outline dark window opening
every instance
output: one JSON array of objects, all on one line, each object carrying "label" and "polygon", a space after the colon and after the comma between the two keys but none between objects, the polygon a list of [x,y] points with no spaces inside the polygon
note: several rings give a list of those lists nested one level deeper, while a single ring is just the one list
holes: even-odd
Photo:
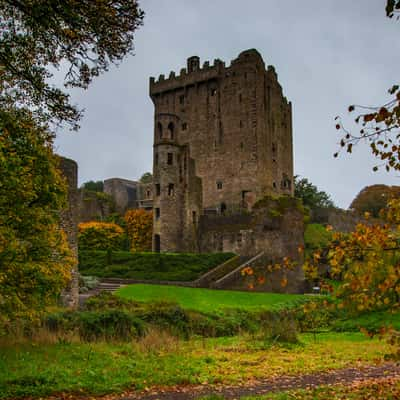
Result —
[{"label": "dark window opening", "polygon": [[222,189],[223,185],[224,184],[220,181],[218,181],[217,184],[217,189],[220,190]]},{"label": "dark window opening", "polygon": [[180,95],[179,98],[179,102],[182,106],[184,104],[185,100],[185,96],[184,95]]},{"label": "dark window opening", "polygon": [[155,217],[157,221],[160,217],[160,208],[155,208]]},{"label": "dark window opening", "polygon": [[275,154],[277,151],[277,147],[275,143],[272,143],[272,152]]},{"label": "dark window opening", "polygon": [[276,187],[276,182],[273,182],[273,187],[276,188],[277,186]]},{"label": "dark window opening", "polygon": [[157,125],[157,127],[159,139],[162,139],[163,137],[163,128],[161,123],[159,122]]},{"label": "dark window opening", "polygon": [[154,236],[154,251],[159,253],[161,249],[160,242],[160,235],[156,234]]},{"label": "dark window opening", "polygon": [[174,125],[171,121],[168,126],[168,129],[169,139],[173,140],[174,138]]},{"label": "dark window opening", "polygon": [[182,129],[183,131],[187,130],[187,123],[183,123],[182,125]]},{"label": "dark window opening", "polygon": [[159,156],[157,152],[155,155],[155,165],[158,165],[159,160]]},{"label": "dark window opening", "polygon": [[242,101],[242,96],[243,95],[239,94],[239,103],[243,102]]},{"label": "dark window opening", "polygon": [[275,163],[276,163],[276,159],[271,160]]},{"label": "dark window opening", "polygon": [[197,216],[196,211],[192,211],[192,220],[193,224],[197,225],[195,224],[197,224]]},{"label": "dark window opening", "polygon": [[161,192],[161,185],[159,184],[157,184],[155,185],[156,189],[156,195],[159,196],[160,196]]},{"label": "dark window opening", "polygon": [[221,203],[220,208],[220,210],[221,214],[225,214],[225,212],[227,208],[226,204],[225,203]]},{"label": "dark window opening", "polygon": [[217,92],[217,89],[216,88],[212,88],[211,91],[211,96],[215,96]]},{"label": "dark window opening", "polygon": [[171,153],[167,153],[167,164],[169,165],[173,165],[173,154]]},{"label": "dark window opening", "polygon": [[169,196],[173,196],[174,194],[174,184],[170,183],[168,186],[168,194]]},{"label": "dark window opening", "polygon": [[146,194],[147,198],[150,198],[151,196],[151,191],[148,189],[147,188]]},{"label": "dark window opening", "polygon": [[243,123],[241,119],[239,125],[241,129],[243,127]]}]

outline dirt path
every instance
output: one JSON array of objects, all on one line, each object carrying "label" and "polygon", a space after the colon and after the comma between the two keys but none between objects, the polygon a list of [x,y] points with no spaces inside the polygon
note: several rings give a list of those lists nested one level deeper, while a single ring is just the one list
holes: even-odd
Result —
[{"label": "dirt path", "polygon": [[226,399],[238,399],[242,396],[259,395],[265,394],[269,392],[275,392],[288,390],[314,387],[322,385],[347,384],[354,383],[369,379],[392,378],[400,378],[400,366],[392,363],[386,363],[376,366],[368,366],[360,368],[352,368],[344,369],[328,372],[295,376],[281,376],[270,379],[260,380],[249,385],[235,386],[214,386],[178,386],[171,388],[160,388],[152,390],[148,392],[134,393],[127,393],[119,397],[113,398],[120,400],[183,400],[196,399],[202,396],[214,394],[222,396]]}]

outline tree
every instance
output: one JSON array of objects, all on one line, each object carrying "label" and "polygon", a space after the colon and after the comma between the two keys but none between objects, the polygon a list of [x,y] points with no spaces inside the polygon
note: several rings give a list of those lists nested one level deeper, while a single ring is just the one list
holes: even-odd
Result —
[{"label": "tree", "polygon": [[294,178],[294,196],[302,200],[303,204],[311,209],[320,208],[335,207],[335,206],[329,195],[325,192],[321,191],[306,178],[300,178],[297,174]]},{"label": "tree", "polygon": [[103,192],[104,186],[104,185],[103,181],[91,181],[93,180],[86,182],[81,185],[81,188],[89,191],[98,192]]},{"label": "tree", "polygon": [[367,212],[373,216],[373,217],[378,218],[380,214],[380,211],[386,207],[388,203],[388,201],[396,197],[400,197],[400,186],[389,186],[381,184],[376,185],[368,186],[361,190],[360,192],[352,202],[349,208],[362,215]]},{"label": "tree", "polygon": [[37,121],[67,122],[75,129],[82,113],[69,102],[69,95],[49,83],[54,75],[53,71],[60,68],[67,68],[64,86],[87,88],[92,79],[108,69],[110,64],[118,63],[133,50],[134,31],[142,24],[144,14],[136,0],[101,0],[97,1],[85,0],[32,0],[21,0],[15,1],[5,0],[0,2],[0,107],[27,107],[32,110]]},{"label": "tree", "polygon": [[91,222],[85,222],[78,224],[79,232],[78,237],[79,249],[86,250],[119,250],[122,248],[125,234],[123,228],[114,223],[106,222],[89,221]]},{"label": "tree", "polygon": [[126,222],[127,231],[131,246],[131,251],[134,252],[147,251],[151,251],[152,247],[153,216],[153,213],[142,209],[133,209],[127,211],[124,218]]},{"label": "tree", "polygon": [[22,110],[11,112],[0,109],[0,329],[16,317],[33,318],[47,305],[55,300],[67,283],[74,263],[64,234],[59,227],[59,211],[65,204],[66,185],[58,169],[58,158],[52,153],[52,135],[44,129],[38,127],[31,114]]},{"label": "tree", "polygon": [[[353,146],[363,140],[368,142],[372,153],[376,157],[381,161],[372,168],[376,172],[380,167],[384,167],[388,171],[393,170],[397,171],[400,170],[400,86],[396,83],[388,91],[391,97],[391,100],[382,105],[372,107],[359,105],[350,105],[347,110],[351,113],[357,112],[355,119],[356,124],[362,125],[358,133],[352,132],[344,127],[340,117],[336,117],[336,128],[344,134],[340,142],[341,149],[345,149],[348,153],[352,152]],[[390,18],[396,17],[398,20],[400,13],[400,0],[387,0],[386,9],[386,15]],[[333,155],[336,157],[340,154],[340,150]]]},{"label": "tree", "polygon": [[149,172],[146,172],[141,176],[140,181],[140,182],[145,184],[150,183],[152,183],[153,179],[153,175]]}]

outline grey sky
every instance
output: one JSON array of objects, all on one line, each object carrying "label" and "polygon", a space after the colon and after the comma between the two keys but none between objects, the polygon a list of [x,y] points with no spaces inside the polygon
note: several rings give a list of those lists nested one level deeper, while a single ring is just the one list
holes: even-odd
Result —
[{"label": "grey sky", "polygon": [[[261,53],[266,64],[274,65],[285,94],[293,104],[293,116],[295,173],[308,178],[316,185],[330,194],[337,205],[347,208],[354,197],[364,186],[376,183],[400,184],[398,174],[384,172],[372,173],[375,162],[366,146],[358,146],[350,157],[344,153],[335,160],[332,155],[338,148],[339,135],[334,128],[334,116],[339,115],[347,117],[347,106],[354,103],[368,105],[380,104],[387,99],[387,90],[393,83],[399,83],[400,45],[399,36],[400,22],[390,20],[384,16],[385,0],[309,0],[301,2],[293,0],[250,0],[246,2],[235,0],[141,0],[141,6],[146,13],[143,27],[137,32],[135,56],[125,59],[123,63],[102,76],[85,92],[73,92],[73,100],[86,110],[79,133],[60,132],[56,143],[58,152],[76,160],[79,165],[79,182],[117,177],[136,179],[144,172],[152,169],[153,107],[148,94],[149,76],[168,75],[171,70],[178,71],[186,65],[186,59],[192,55],[199,55],[202,62],[219,58],[229,63],[244,49],[255,48]],[[355,130],[356,126],[348,119],[347,126]]]}]

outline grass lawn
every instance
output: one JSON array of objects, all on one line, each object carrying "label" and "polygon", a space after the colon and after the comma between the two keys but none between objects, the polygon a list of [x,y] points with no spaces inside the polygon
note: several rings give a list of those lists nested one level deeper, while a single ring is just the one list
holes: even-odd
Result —
[{"label": "grass lawn", "polygon": [[248,336],[239,337],[182,341],[155,332],[136,342],[121,344],[107,344],[103,343],[77,344],[64,342],[56,344],[31,344],[0,347],[0,399],[13,399],[24,396],[43,396],[58,392],[68,392],[84,394],[102,394],[122,391],[127,388],[140,389],[154,385],[167,385],[197,383],[244,383],[255,377],[270,377],[282,374],[301,374],[371,363],[382,356],[390,350],[389,346],[383,341],[367,338],[359,333],[337,333],[319,334],[315,343],[310,334],[301,335],[302,344],[287,346],[272,345]]},{"label": "grass lawn", "polygon": [[116,294],[121,297],[138,301],[148,302],[157,301],[169,301],[177,303],[183,308],[207,313],[229,308],[249,310],[270,310],[282,308],[298,304],[309,297],[302,295],[267,293],[245,292],[222,290],[217,290],[160,285],[138,284],[125,286],[119,289]]},{"label": "grass lawn", "polygon": [[206,272],[233,257],[235,255],[231,253],[196,254],[174,253],[133,253],[126,251],[113,251],[111,257],[111,261],[108,259],[106,251],[82,251],[79,252],[79,270],[82,275],[109,278],[118,278],[146,280],[187,281],[195,280]]}]

